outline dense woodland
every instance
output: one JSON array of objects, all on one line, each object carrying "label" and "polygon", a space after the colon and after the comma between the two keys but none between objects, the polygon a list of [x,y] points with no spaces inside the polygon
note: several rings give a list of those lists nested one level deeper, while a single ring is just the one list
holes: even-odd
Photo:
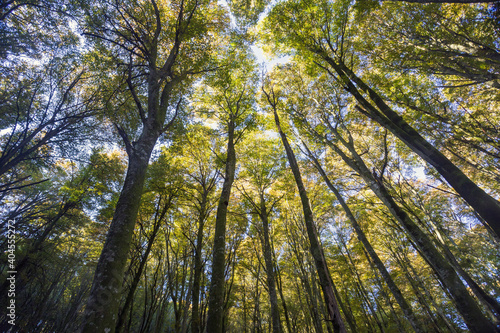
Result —
[{"label": "dense woodland", "polygon": [[[4,0],[0,5],[0,305],[0,332],[263,332],[477,332],[499,332],[500,323],[500,3],[489,1],[415,1],[283,0],[279,1],[145,0]],[[16,319],[14,327],[7,316],[9,271],[16,271],[15,288]],[[8,253],[10,220],[15,225],[15,261]]]}]

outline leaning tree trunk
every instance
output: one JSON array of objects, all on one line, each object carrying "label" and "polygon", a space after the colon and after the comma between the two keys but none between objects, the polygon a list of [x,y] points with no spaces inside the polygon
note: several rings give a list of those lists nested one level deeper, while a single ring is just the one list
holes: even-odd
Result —
[{"label": "leaning tree trunk", "polygon": [[381,179],[373,175],[355,149],[352,139],[349,134],[349,142],[342,138],[328,122],[327,125],[336,137],[352,154],[352,158],[348,156],[338,147],[330,141],[326,141],[329,146],[354,170],[362,177],[371,189],[384,204],[388,208],[390,212],[406,231],[411,239],[416,245],[418,250],[434,271],[443,286],[449,293],[457,309],[462,316],[470,331],[479,333],[496,332],[494,325],[484,316],[480,308],[474,299],[470,294],[451,264],[437,249],[433,244],[432,240],[418,227],[408,215],[394,200],[386,188]]},{"label": "leaning tree trunk", "polygon": [[[117,322],[116,327],[116,332],[122,332],[124,329],[127,313],[133,302],[133,298],[136,290],[138,286],[147,262],[149,255],[151,251],[157,235],[160,229],[161,224],[167,212],[170,208],[172,203],[173,196],[169,196],[166,203],[162,209],[160,216],[158,216],[153,226],[153,230],[151,235],[148,240],[147,246],[139,264],[137,271],[134,275],[130,288],[124,303],[123,307],[119,313]],[[161,203],[161,197],[160,197],[158,205],[162,204]]]},{"label": "leaning tree trunk", "polygon": [[85,311],[82,333],[114,332],[118,314],[119,302],[121,298],[121,291],[124,274],[124,270],[128,256],[133,232],[139,208],[149,160],[153,148],[160,134],[159,126],[154,127],[152,122],[146,122],[142,135],[137,142],[129,150],[129,163],[123,188],[117,203],[114,214],[101,255],[98,262],[90,294]]},{"label": "leaning tree trunk", "polygon": [[212,274],[208,304],[207,332],[216,333],[222,333],[223,329],[224,298],[225,276],[225,244],[227,214],[231,190],[235,175],[236,158],[234,138],[235,122],[231,118],[228,128],[228,141],[224,181],[218,205],[215,224],[212,267]]},{"label": "leaning tree trunk", "polygon": [[354,229],[359,240],[363,245],[372,260],[401,308],[405,316],[413,328],[418,333],[425,332],[425,329],[421,327],[410,306],[403,296],[402,293],[395,283],[381,260],[371,245],[349,207],[340,193],[331,182],[315,156],[310,151],[306,145],[304,144],[308,154],[330,190],[333,192],[346,214]]},{"label": "leaning tree trunk", "polygon": [[333,282],[330,275],[321,244],[319,240],[317,231],[309,201],[295,156],[290,146],[285,133],[281,130],[279,118],[276,108],[277,102],[273,92],[273,101],[270,96],[264,91],[270,104],[273,108],[275,122],[282,140],[292,172],[294,176],[302,203],[305,223],[310,245],[310,250],[315,264],[327,309],[328,315],[327,322],[332,325],[336,333],[346,333],[346,331],[335,296],[333,288]]},{"label": "leaning tree trunk", "polygon": [[[434,167],[455,190],[481,217],[490,231],[500,238],[500,203],[480,188],[444,155],[426,140],[399,115],[386,104],[380,95],[373,90],[340,60],[336,61],[321,51],[315,50],[335,71],[339,76],[346,90],[353,95],[360,105],[356,109],[390,131],[423,159]],[[375,106],[362,96],[360,90],[369,96]]]}]

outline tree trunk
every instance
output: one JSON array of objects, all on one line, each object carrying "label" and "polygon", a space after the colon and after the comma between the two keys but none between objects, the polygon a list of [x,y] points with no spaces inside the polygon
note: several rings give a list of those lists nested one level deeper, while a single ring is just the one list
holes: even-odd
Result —
[{"label": "tree trunk", "polygon": [[271,307],[271,311],[272,333],[280,333],[281,331],[278,303],[275,282],[275,278],[272,252],[271,249],[269,233],[269,228],[268,213],[263,193],[260,193],[260,210],[259,215],[263,224],[263,242],[262,244],[266,269],[267,284],[268,288],[269,298]]},{"label": "tree trunk", "polygon": [[401,322],[400,317],[396,312],[394,305],[389,296],[386,292],[382,282],[382,280],[376,267],[373,261],[365,248],[363,248],[363,252],[374,274],[380,293],[386,304],[389,308],[393,319],[392,319],[399,332],[402,333],[407,332],[407,327]]},{"label": "tree trunk", "polygon": [[200,213],[198,221],[198,227],[196,245],[194,257],[194,273],[192,291],[192,305],[191,328],[192,333],[200,333],[200,324],[199,301],[200,288],[201,276],[203,272],[202,253],[203,237],[203,233],[207,212],[207,204],[208,192],[204,190],[200,206]]},{"label": "tree trunk", "polygon": [[[171,196],[163,208],[161,213],[155,222],[151,236],[149,237],[147,246],[145,251],[142,257],[137,271],[134,277],[125,301],[124,305],[119,314],[116,326],[116,332],[120,332],[123,330],[127,313],[132,303],[133,298],[143,272],[154,242],[158,233],[161,224],[167,212],[171,205]],[[160,197],[160,201],[158,204],[162,203]]]},{"label": "tree trunk", "polygon": [[[393,257],[401,268],[414,293],[422,307],[429,315],[436,331],[440,332],[447,331],[442,329],[446,326],[449,332],[457,333],[455,329],[447,319],[446,315],[441,311],[439,306],[434,301],[428,289],[420,278],[413,269],[411,264],[405,253],[404,256],[404,261],[399,254],[405,252],[399,248],[397,253],[389,246],[388,248]],[[431,305],[434,308],[438,316],[443,321],[439,322],[431,309]],[[444,321],[445,325],[442,325]]]},{"label": "tree trunk", "polygon": [[333,192],[346,214],[359,240],[363,245],[370,257],[382,276],[402,310],[405,316],[413,328],[418,333],[426,331],[421,327],[410,306],[403,297],[402,293],[395,283],[384,265],[371,245],[350,209],[340,193],[331,182],[315,156],[310,151],[306,145],[304,145],[311,159],[327,185],[329,189]]},{"label": "tree trunk", "polygon": [[228,141],[224,181],[218,205],[215,224],[211,282],[208,305],[207,332],[216,333],[222,333],[223,325],[224,301],[225,267],[225,243],[227,214],[231,190],[235,174],[236,159],[234,138],[235,124],[231,117],[228,128]]},{"label": "tree trunk", "polygon": [[144,129],[138,141],[129,149],[129,163],[123,188],[117,203],[114,214],[101,255],[98,262],[90,294],[85,311],[83,325],[81,333],[114,332],[118,315],[118,310],[124,273],[124,269],[128,256],[133,232],[139,208],[149,160],[151,153],[160,133],[159,126],[153,126],[154,122],[150,121],[145,123]]},{"label": "tree trunk", "polygon": [[339,141],[351,152],[352,158],[348,157],[343,151],[330,141],[326,141],[332,149],[354,170],[361,176],[376,195],[386,206],[391,213],[406,231],[412,240],[416,245],[420,253],[432,268],[445,288],[450,293],[455,305],[466,323],[471,332],[483,333],[496,331],[494,325],[484,316],[475,300],[469,293],[457,273],[452,266],[435,247],[432,241],[413,221],[408,215],[393,199],[386,188],[381,179],[377,178],[371,173],[366,165],[355,149],[349,133],[349,142],[345,141],[335,130],[330,124],[327,124],[334,133]]},{"label": "tree trunk", "polygon": [[[283,288],[280,271],[278,264],[276,266],[276,281],[277,287],[280,297],[282,303],[285,320],[287,327],[287,332],[291,333],[292,332],[292,328],[289,316],[287,304],[285,298],[283,294]],[[274,251],[272,251],[273,257],[274,257],[276,263],[276,259],[274,253]]]},{"label": "tree trunk", "polygon": [[281,129],[276,107],[277,100],[270,101],[270,96],[266,93],[268,100],[273,108],[276,125],[284,145],[288,160],[294,176],[302,203],[305,223],[310,245],[310,250],[313,257],[318,275],[329,317],[327,320],[328,324],[333,325],[334,331],[342,333],[346,332],[340,313],[333,289],[333,285],[323,251],[321,244],[319,241],[316,227],[314,222],[313,215],[305,188],[302,181],[300,170],[293,152],[288,142],[286,135]]},{"label": "tree trunk", "polygon": [[344,248],[346,253],[344,257],[348,266],[352,276],[356,277],[357,287],[358,285],[359,294],[364,301],[370,311],[375,322],[381,333],[386,332],[380,320],[377,315],[375,309],[379,307],[376,297],[374,300],[376,305],[372,304],[372,298],[370,298],[369,293],[362,280],[360,276],[357,268],[348,248],[343,236],[339,233],[339,238],[341,247],[339,247],[341,254],[343,255],[342,251],[342,247]]}]

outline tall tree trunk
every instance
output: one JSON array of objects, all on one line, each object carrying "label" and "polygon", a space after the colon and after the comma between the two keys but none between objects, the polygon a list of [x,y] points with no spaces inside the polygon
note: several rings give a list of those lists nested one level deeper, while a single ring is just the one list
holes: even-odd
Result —
[{"label": "tall tree trunk", "polygon": [[128,149],[129,161],[125,182],[116,206],[114,214],[101,255],[98,262],[90,294],[85,311],[82,333],[114,332],[118,315],[118,310],[124,273],[124,269],[128,256],[133,232],[139,208],[148,165],[152,150],[160,134],[160,127],[152,121],[146,121],[142,134],[136,143]]},{"label": "tall tree trunk", "polygon": [[352,137],[348,133],[349,141],[346,141],[330,124],[326,123],[337,139],[350,151],[352,157],[347,156],[340,148],[330,141],[326,141],[331,148],[354,170],[361,176],[372,190],[406,231],[412,240],[416,245],[418,250],[432,268],[445,288],[450,294],[458,311],[459,311],[471,332],[483,333],[496,331],[494,325],[484,316],[475,300],[469,293],[457,273],[452,266],[435,247],[431,239],[419,228],[402,208],[397,204],[389,193],[382,181],[381,177],[377,177],[371,173],[366,165],[355,149]]},{"label": "tall tree trunk", "polygon": [[[345,85],[345,89],[355,97],[359,105],[356,109],[390,131],[423,159],[434,167],[455,190],[484,220],[489,230],[500,237],[500,202],[489,195],[471,180],[443,154],[426,140],[397,113],[385,103],[383,99],[340,60],[335,60],[323,52],[316,50],[319,55],[335,70]],[[363,97],[360,90],[367,94],[375,106]]]},{"label": "tall tree trunk", "polygon": [[274,251],[272,251],[273,256],[276,263],[276,283],[279,295],[282,303],[285,320],[287,327],[287,332],[291,333],[292,332],[292,328],[289,316],[287,304],[285,298],[283,294],[283,287],[282,283],[280,270],[275,256]]},{"label": "tall tree trunk", "polygon": [[356,277],[357,284],[361,298],[362,298],[370,311],[375,322],[380,331],[380,332],[384,333],[385,331],[381,321],[379,319],[375,310],[379,306],[377,301],[375,298],[375,307],[372,302],[367,289],[364,284],[360,276],[357,268],[348,248],[343,236],[339,233],[339,238],[341,247],[339,247],[341,254],[343,255],[342,251],[342,247],[344,248],[346,253],[344,257],[348,266],[352,276]]},{"label": "tall tree trunk", "polygon": [[[354,316],[353,316],[349,306],[345,304],[344,303],[335,285],[333,285],[335,296],[338,302],[340,307],[346,318],[347,323],[351,330],[351,332],[357,332],[357,324],[355,320]],[[346,299],[348,303],[348,299],[346,298]]]},{"label": "tall tree trunk", "polygon": [[405,316],[413,328],[418,333],[426,331],[421,327],[410,306],[403,297],[402,293],[393,280],[386,268],[366,237],[357,220],[340,193],[331,182],[317,159],[311,152],[305,144],[304,145],[308,154],[330,190],[333,192],[343,209],[356,233],[357,237],[364,247],[386,283],[402,310]]},{"label": "tall tree trunk", "polygon": [[280,333],[281,331],[278,303],[275,282],[275,278],[273,260],[272,252],[270,243],[269,228],[268,213],[263,193],[260,193],[260,208],[259,215],[263,224],[263,240],[262,244],[266,269],[266,274],[270,305],[271,305],[271,313],[272,333]]},{"label": "tall tree trunk", "polygon": [[[314,276],[310,282],[309,274],[304,265],[308,260],[304,256],[304,250],[307,250],[307,245],[303,246],[299,245],[301,237],[291,230],[287,230],[288,234],[288,241],[290,244],[292,251],[296,258],[297,262],[297,267],[299,268],[300,274],[297,275],[302,283],[303,288],[305,292],[305,298],[314,329],[314,333],[323,333],[323,326],[321,321],[320,310],[317,303],[317,298],[311,285],[315,283]],[[297,227],[301,228],[297,225],[300,223],[296,223]]]},{"label": "tall tree trunk", "polygon": [[214,239],[212,267],[212,274],[208,305],[207,332],[216,333],[222,333],[223,324],[224,302],[225,266],[225,244],[227,214],[231,190],[235,175],[236,159],[234,137],[235,123],[231,116],[228,128],[228,141],[224,180],[216,215]]},{"label": "tall tree trunk", "polygon": [[277,111],[277,101],[272,91],[272,101],[270,95],[263,90],[269,102],[273,109],[276,125],[284,146],[290,166],[296,182],[302,204],[306,228],[310,244],[310,250],[313,257],[318,275],[329,317],[327,320],[328,324],[333,326],[335,332],[345,333],[346,331],[335,296],[332,285],[333,284],[324,255],[322,247],[319,241],[317,231],[309,201],[295,156],[289,144],[285,133],[281,130],[279,118]]},{"label": "tall tree trunk", "polygon": [[[116,326],[116,332],[121,332],[124,328],[126,316],[130,306],[131,306],[133,298],[143,272],[154,242],[155,240],[161,225],[167,212],[171,206],[172,200],[172,196],[170,196],[162,209],[161,213],[156,218],[152,233],[148,240],[148,243],[145,251],[142,257],[137,271],[133,279],[123,307],[119,313],[119,314]],[[161,204],[161,196],[158,203]]]},{"label": "tall tree trunk", "polygon": [[200,288],[201,276],[203,272],[202,254],[203,236],[204,225],[206,220],[207,210],[208,192],[205,190],[202,197],[200,207],[200,212],[198,220],[198,227],[196,245],[194,256],[194,272],[192,292],[192,305],[191,328],[191,333],[200,333],[200,323],[199,302]]},{"label": "tall tree trunk", "polygon": [[260,281],[259,281],[261,265],[259,263],[258,267],[255,281],[254,302],[254,309],[252,317],[252,332],[255,333],[261,333],[262,331],[261,327],[260,302],[260,290],[259,292]]},{"label": "tall tree trunk", "polygon": [[[434,301],[427,288],[417,274],[413,271],[412,266],[406,255],[404,255],[405,259],[400,258],[400,253],[404,252],[401,249],[395,252],[390,245],[388,248],[392,255],[396,260],[403,272],[423,309],[427,312],[433,324],[436,331],[442,332],[444,327],[435,317],[436,317],[431,309],[431,305],[435,310],[440,319],[444,321],[445,325],[450,332],[456,333],[456,330],[446,318],[445,314],[443,314],[438,305]],[[412,270],[414,274],[409,271]]]},{"label": "tall tree trunk", "polygon": [[374,274],[380,293],[385,301],[390,310],[395,326],[396,325],[399,332],[403,333],[407,331],[407,327],[401,321],[399,316],[395,310],[394,305],[389,296],[386,292],[381,279],[379,272],[374,263],[372,259],[365,248],[363,248],[364,254]]},{"label": "tall tree trunk", "polygon": [[[437,243],[442,250],[445,256],[450,262],[460,276],[464,279],[471,290],[477,298],[485,307],[490,315],[490,316],[494,317],[494,321],[497,326],[500,321],[500,304],[481,287],[477,284],[471,276],[463,269],[458,261],[445,242],[441,233],[437,226],[431,219],[430,223],[433,229]],[[419,220],[417,215],[414,215],[420,223],[424,223]]]}]

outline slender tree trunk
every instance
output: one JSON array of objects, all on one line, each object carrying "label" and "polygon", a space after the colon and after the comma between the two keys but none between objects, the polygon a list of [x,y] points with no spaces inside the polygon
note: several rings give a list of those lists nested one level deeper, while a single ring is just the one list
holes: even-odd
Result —
[{"label": "slender tree trunk", "polygon": [[333,192],[346,214],[352,226],[356,233],[357,237],[363,245],[375,265],[376,266],[393,295],[400,306],[405,316],[415,331],[419,333],[425,331],[420,325],[411,308],[404,298],[400,290],[394,282],[386,268],[366,237],[357,220],[340,193],[331,182],[315,156],[311,152],[306,145],[304,145],[311,159],[327,185],[329,189]]},{"label": "slender tree trunk", "polygon": [[281,331],[278,303],[275,282],[275,278],[272,252],[270,243],[269,228],[268,213],[263,193],[260,193],[260,210],[259,215],[263,224],[263,242],[262,244],[266,269],[266,274],[269,297],[271,308],[271,313],[272,333],[280,333]]},{"label": "slender tree trunk", "polygon": [[389,296],[386,292],[381,279],[379,272],[374,263],[372,259],[365,248],[363,248],[364,254],[371,268],[374,273],[380,293],[381,294],[390,310],[393,320],[398,329],[399,333],[403,333],[407,331],[407,327],[401,321],[399,316],[396,312],[392,302]]},{"label": "slender tree trunk", "polygon": [[460,276],[464,279],[471,290],[477,298],[485,307],[490,315],[495,318],[495,324],[498,324],[500,321],[500,304],[475,282],[474,280],[461,266],[454,255],[446,244],[440,232],[435,224],[431,220],[431,224],[434,230],[436,240],[443,252],[445,256],[450,262]]},{"label": "slender tree trunk", "polygon": [[273,99],[266,93],[269,102],[273,108],[276,125],[284,145],[288,160],[294,176],[302,203],[306,228],[310,244],[310,250],[313,257],[318,275],[329,317],[326,321],[333,326],[335,332],[345,333],[346,331],[335,296],[332,285],[333,285],[323,251],[322,247],[319,241],[316,227],[314,222],[313,215],[299,169],[295,156],[288,142],[286,135],[281,129],[276,107],[277,102],[273,93]]},{"label": "slender tree trunk", "polygon": [[[492,231],[498,237],[500,237],[500,202],[489,195],[472,181],[444,155],[427,141],[398,114],[385,103],[382,98],[341,61],[336,61],[320,50],[319,53],[337,73],[343,82],[347,91],[353,95],[360,105],[356,109],[381,125],[390,131],[423,159],[434,167],[455,190],[484,220],[487,225],[487,229]],[[363,97],[359,90],[367,94],[373,102],[375,106]]]},{"label": "slender tree trunk", "polygon": [[330,141],[326,141],[332,149],[354,170],[361,176],[376,195],[386,206],[391,213],[406,231],[422,255],[432,268],[445,288],[450,293],[455,305],[469,328],[472,332],[483,333],[496,331],[494,325],[484,316],[475,300],[469,293],[457,273],[452,266],[435,247],[431,239],[410,219],[408,215],[394,200],[384,185],[381,179],[377,178],[371,173],[366,165],[355,149],[349,133],[349,142],[343,139],[329,123],[328,125],[338,139],[352,154],[352,158],[348,157],[343,151]]},{"label": "slender tree trunk", "polygon": [[[171,206],[172,201],[172,197],[170,196],[161,211],[160,216],[157,216],[156,219],[151,236],[149,237],[147,246],[140,263],[131,285],[124,304],[122,309],[119,314],[116,326],[116,332],[120,332],[123,330],[127,313],[132,303],[133,298],[143,272],[154,242],[155,240],[161,225],[167,212]],[[159,200],[159,204],[161,204],[161,196]]]},{"label": "slender tree trunk", "polygon": [[207,332],[214,333],[222,333],[223,326],[225,270],[225,243],[227,215],[228,208],[231,190],[235,175],[236,159],[234,137],[235,124],[233,119],[230,119],[228,129],[228,141],[224,181],[218,205],[215,224],[214,243],[213,249],[212,274],[208,305]]},{"label": "slender tree trunk", "polygon": [[[290,333],[292,332],[292,328],[290,320],[289,315],[287,304],[285,298],[283,294],[283,289],[280,271],[278,264],[276,266],[276,281],[277,287],[280,297],[282,303],[285,320],[287,327],[287,332]],[[272,251],[273,256],[275,259],[276,263],[276,259],[274,255],[274,251]]]},{"label": "slender tree trunk", "polygon": [[[434,326],[436,331],[443,332],[443,322],[450,332],[456,333],[456,329],[451,324],[448,320],[445,314],[441,311],[439,306],[435,302],[427,288],[416,272],[414,270],[408,258],[402,249],[398,249],[397,253],[389,245],[389,250],[404,273],[418,300],[422,307],[428,314]],[[434,309],[438,316],[442,321],[440,322],[437,320],[435,315],[431,309],[431,305]],[[404,259],[400,258],[404,255]]]},{"label": "slender tree trunk", "polygon": [[[40,236],[37,237],[24,256],[20,261],[16,263],[15,271],[17,272],[17,281],[16,292],[19,294],[28,284],[26,277],[27,274],[24,273],[26,267],[33,255],[40,251],[45,241],[61,218],[66,215],[68,211],[76,206],[76,202],[69,201],[60,207],[60,208],[56,216],[50,219],[49,219],[43,232]],[[11,281],[5,280],[0,287],[0,295],[7,295],[7,290]],[[2,306],[7,305],[7,298],[4,298],[0,303]]]},{"label": "slender tree trunk", "polygon": [[351,332],[357,332],[357,324],[355,320],[350,309],[351,308],[345,305],[335,285],[333,285],[335,296],[338,302],[340,307],[346,318],[347,323],[351,330]]},{"label": "slender tree trunk", "polygon": [[262,331],[261,327],[260,302],[260,294],[259,287],[260,283],[259,281],[261,265],[259,263],[255,282],[254,303],[254,309],[252,317],[252,332],[257,333],[263,332]]},{"label": "slender tree trunk", "polygon": [[[356,279],[360,295],[366,304],[372,316],[380,331],[380,332],[384,333],[385,330],[381,322],[378,317],[371,299],[370,299],[368,291],[363,282],[359,274],[358,270],[352,257],[345,241],[340,233],[339,236],[340,243],[344,249],[346,253],[344,257],[351,273]],[[342,253],[342,250],[339,251]]]},{"label": "slender tree trunk", "polygon": [[302,283],[305,294],[305,299],[307,303],[310,315],[314,328],[315,333],[323,333],[323,328],[316,296],[313,292],[311,284],[315,283],[314,279],[310,281],[308,273],[304,266],[304,264],[306,261],[302,254],[302,250],[299,246],[297,240],[301,238],[297,235],[293,235],[290,231],[289,236],[289,241],[291,245],[294,254],[297,260],[297,265],[300,271],[299,278]]}]

